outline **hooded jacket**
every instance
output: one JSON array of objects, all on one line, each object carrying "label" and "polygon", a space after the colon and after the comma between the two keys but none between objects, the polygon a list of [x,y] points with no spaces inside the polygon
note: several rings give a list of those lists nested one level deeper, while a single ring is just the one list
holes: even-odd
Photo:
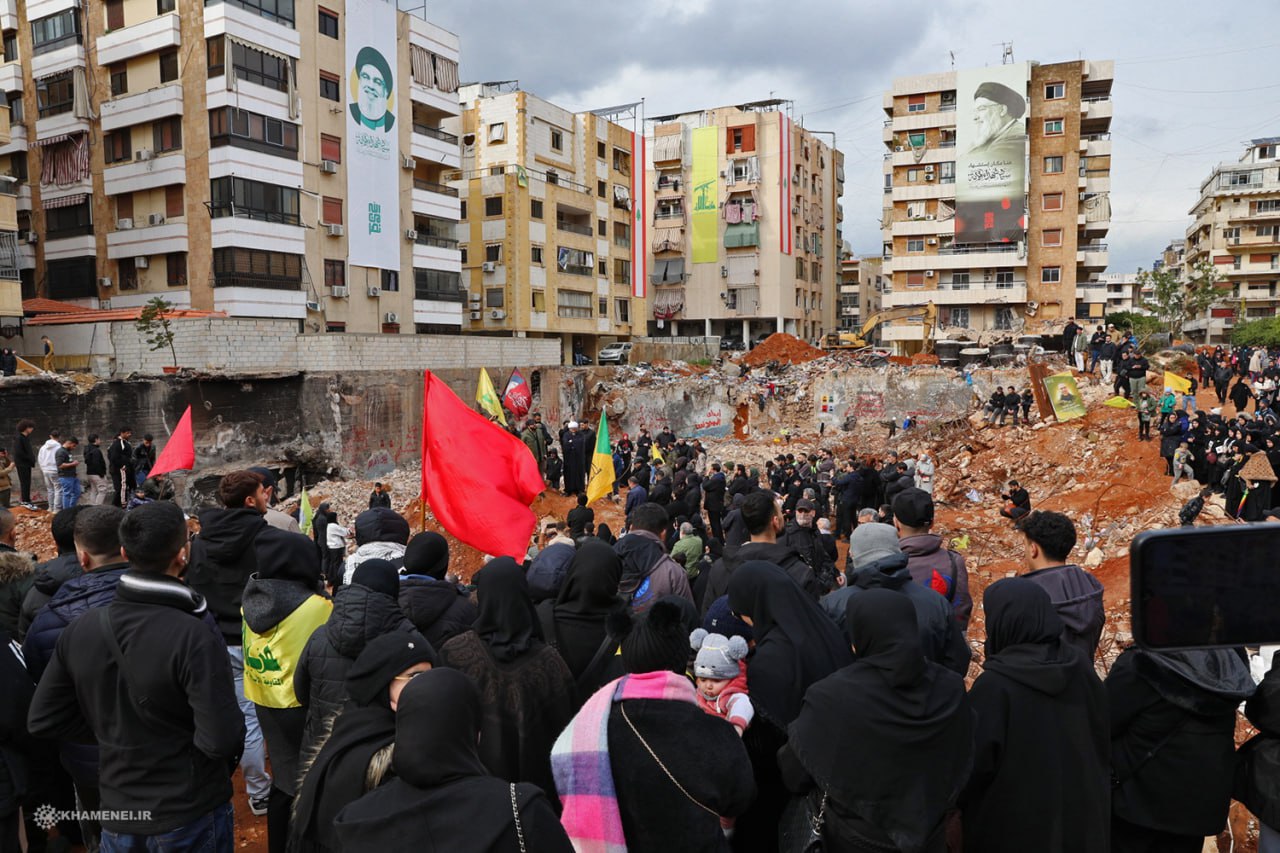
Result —
[{"label": "hooded jacket", "polygon": [[1031,572],[1022,576],[1043,588],[1049,595],[1063,624],[1063,640],[1078,649],[1088,661],[1094,661],[1105,619],[1103,604],[1104,587],[1094,576],[1073,564],[1065,564]]},{"label": "hooded jacket", "polygon": [[540,550],[528,568],[527,575],[531,596],[535,602],[555,598],[563,584],[569,565],[575,556],[576,550],[573,540],[561,534]]},{"label": "hooded jacket", "polygon": [[32,586],[23,601],[18,626],[18,640],[23,641],[35,617],[65,583],[84,574],[77,555],[74,551],[68,554],[61,554],[51,560],[36,567]]},{"label": "hooded jacket", "polygon": [[35,563],[31,556],[9,549],[0,548],[0,629],[12,636],[17,636],[20,616],[24,600],[34,581]]},{"label": "hooded jacket", "polygon": [[407,575],[402,577],[400,586],[399,603],[404,614],[435,648],[441,648],[446,641],[471,629],[477,617],[476,607],[464,590],[454,584],[425,575]]},{"label": "hooded jacket", "polygon": [[746,542],[731,555],[727,551],[723,557],[712,565],[707,586],[703,596],[704,615],[714,601],[727,593],[730,580],[736,569],[748,562],[761,561],[771,563],[781,568],[815,602],[828,591],[819,582],[814,572],[795,549],[782,540],[774,543]]},{"label": "hooded jacket", "polygon": [[1280,651],[1271,660],[1271,667],[1246,705],[1246,717],[1260,732],[1241,747],[1234,796],[1265,824],[1271,828],[1280,827],[1280,664]]},{"label": "hooded jacket", "polygon": [[834,587],[836,580],[836,568],[834,560],[829,556],[816,525],[816,518],[812,527],[802,527],[793,520],[787,523],[784,535],[779,538],[779,543],[791,547],[813,572],[817,585],[824,593]]},{"label": "hooded jacket", "polygon": [[967,566],[963,554],[943,548],[943,539],[936,534],[926,533],[900,539],[899,546],[908,557],[908,571],[917,583],[932,588],[931,582],[934,572],[951,579],[950,592],[944,596],[952,605],[955,618],[960,622],[962,630],[966,630],[971,617],[973,603],[969,588]]},{"label": "hooded jacket", "polygon": [[633,612],[639,613],[648,609],[655,601],[668,595],[678,595],[690,601],[694,601],[685,568],[667,554],[658,535],[647,531],[634,530],[619,540],[613,548],[623,563],[623,570],[620,592],[629,599]]},{"label": "hooded jacket", "polygon": [[186,579],[192,589],[204,596],[228,646],[241,645],[241,600],[246,581],[258,569],[253,546],[256,536],[268,527],[263,515],[254,509],[240,508],[233,509],[215,508],[199,513],[201,532],[193,539]]}]

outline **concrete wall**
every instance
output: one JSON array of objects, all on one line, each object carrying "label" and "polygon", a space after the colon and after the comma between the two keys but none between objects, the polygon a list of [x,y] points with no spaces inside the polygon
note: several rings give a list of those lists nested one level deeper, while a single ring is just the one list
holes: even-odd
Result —
[{"label": "concrete wall", "polygon": [[629,363],[684,360],[682,361],[713,360],[719,357],[719,337],[714,336],[707,338],[675,338],[670,341],[654,338],[633,339],[634,345],[630,354]]}]

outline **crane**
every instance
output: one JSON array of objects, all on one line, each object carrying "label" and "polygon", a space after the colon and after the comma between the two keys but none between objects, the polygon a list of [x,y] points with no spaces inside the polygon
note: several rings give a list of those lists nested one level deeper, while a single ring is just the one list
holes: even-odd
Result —
[{"label": "crane", "polygon": [[867,338],[876,327],[883,323],[897,319],[922,318],[924,327],[924,345],[925,351],[931,350],[933,336],[937,321],[938,310],[932,301],[923,305],[894,307],[872,314],[857,332],[849,332],[828,334],[824,340],[824,348],[829,350],[860,349],[869,345]]}]

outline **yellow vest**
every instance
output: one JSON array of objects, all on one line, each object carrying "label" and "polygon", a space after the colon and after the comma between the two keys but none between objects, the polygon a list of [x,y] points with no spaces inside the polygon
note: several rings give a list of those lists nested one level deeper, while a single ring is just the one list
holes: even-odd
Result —
[{"label": "yellow vest", "polygon": [[304,647],[315,629],[326,622],[332,609],[332,602],[318,595],[312,595],[269,632],[263,635],[256,634],[242,621],[242,641],[244,661],[243,683],[245,698],[258,705],[274,708],[291,708],[301,706],[294,693],[293,680]]}]

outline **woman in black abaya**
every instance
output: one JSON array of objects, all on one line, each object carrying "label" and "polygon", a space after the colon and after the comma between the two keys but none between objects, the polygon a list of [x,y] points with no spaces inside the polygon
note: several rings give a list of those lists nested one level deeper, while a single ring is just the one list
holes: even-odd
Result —
[{"label": "woman in black abaya", "polygon": [[548,640],[553,642],[577,683],[579,698],[583,700],[605,683],[603,676],[610,659],[618,650],[618,639],[610,636],[607,626],[607,617],[625,607],[625,602],[617,595],[623,564],[613,549],[599,539],[588,538],[581,544],[569,565],[563,585],[556,599],[542,602],[538,605],[538,614]]}]

